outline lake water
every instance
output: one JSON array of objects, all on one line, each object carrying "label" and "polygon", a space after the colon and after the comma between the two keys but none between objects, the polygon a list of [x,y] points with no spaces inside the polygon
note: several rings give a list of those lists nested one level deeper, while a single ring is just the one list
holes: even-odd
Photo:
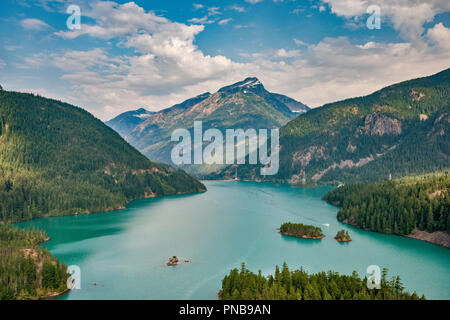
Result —
[{"label": "lake water", "polygon": [[[58,299],[216,299],[222,278],[233,268],[238,267],[244,261],[252,272],[261,269],[264,274],[273,273],[276,264],[281,265],[285,260],[292,269],[302,267],[311,272],[332,270],[350,275],[354,269],[363,277],[369,264],[389,268],[389,275],[400,275],[405,286],[411,292],[415,290],[430,299],[450,299],[450,250],[417,240],[359,230],[341,223],[336,220],[337,209],[320,199],[331,187],[303,189],[288,186],[248,182],[218,181],[205,183],[209,191],[201,194],[140,200],[130,203],[125,210],[87,215],[46,218],[20,223],[21,227],[35,226],[47,231],[52,240],[44,244],[53,254],[70,265],[78,265],[81,269],[81,290],[74,290]],[[286,237],[277,233],[276,228],[288,221],[321,226],[326,236],[323,240],[311,240]],[[339,229],[347,229],[354,240],[350,243],[338,243],[333,238]],[[169,268],[164,264],[174,255],[192,262]]]}]

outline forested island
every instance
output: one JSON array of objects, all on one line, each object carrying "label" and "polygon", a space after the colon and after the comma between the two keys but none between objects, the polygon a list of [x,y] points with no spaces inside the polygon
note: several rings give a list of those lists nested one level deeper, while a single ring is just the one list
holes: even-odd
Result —
[{"label": "forested island", "polygon": [[44,231],[34,230],[30,229],[26,230],[19,229],[11,225],[0,222],[0,300],[34,300],[57,295],[65,292],[68,289],[66,283],[69,276],[66,265],[60,262],[50,254],[47,250],[37,245],[49,239]]},{"label": "forested island", "polygon": [[321,228],[310,225],[298,224],[287,222],[289,223],[283,223],[279,229],[280,233],[284,235],[290,236],[307,239],[321,239],[325,237],[322,232]]},{"label": "forested island", "polygon": [[450,200],[449,196],[450,178],[446,173],[425,177],[408,178],[384,182],[351,184],[339,187],[329,192],[323,199],[331,204],[341,207],[337,216],[338,220],[360,228],[383,233],[396,234],[427,241],[450,248]]},{"label": "forested island", "polygon": [[247,269],[243,262],[241,269],[233,269],[222,281],[222,287],[218,294],[220,300],[226,300],[413,300],[426,299],[423,295],[419,298],[416,292],[410,293],[405,291],[399,276],[395,276],[388,280],[387,275],[387,269],[383,269],[380,285],[380,289],[373,289],[371,290],[367,288],[367,278],[361,279],[355,270],[351,276],[343,275],[330,271],[311,274],[302,269],[290,271],[285,262],[281,270],[276,265],[275,274],[266,277],[262,275],[261,270],[256,274]]},{"label": "forested island", "polygon": [[339,242],[348,242],[352,241],[352,240],[348,232],[349,231],[344,230],[340,230],[335,237],[335,239]]}]

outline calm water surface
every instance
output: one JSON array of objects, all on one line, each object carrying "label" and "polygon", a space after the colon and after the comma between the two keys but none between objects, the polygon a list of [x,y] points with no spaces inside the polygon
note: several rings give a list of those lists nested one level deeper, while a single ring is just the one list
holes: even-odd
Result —
[{"label": "calm water surface", "polygon": [[[82,290],[74,290],[59,299],[216,299],[224,275],[244,261],[253,272],[261,269],[264,274],[273,273],[275,265],[286,261],[291,268],[302,267],[311,272],[332,270],[349,275],[354,270],[364,277],[367,266],[374,265],[388,268],[390,275],[400,275],[407,289],[426,295],[429,299],[450,299],[450,250],[413,239],[364,231],[342,224],[335,219],[337,210],[320,199],[331,187],[304,189],[249,182],[206,182],[208,192],[202,194],[140,200],[130,203],[125,210],[87,215],[46,218],[20,223],[21,227],[35,226],[47,231],[52,240],[44,244],[53,254],[70,265],[77,265],[81,268]],[[326,238],[315,241],[285,237],[276,232],[276,228],[287,221],[311,224],[322,227]],[[333,238],[339,229],[347,229],[354,241],[344,244],[336,242]],[[175,267],[165,267],[165,262],[173,255],[192,261]]]}]

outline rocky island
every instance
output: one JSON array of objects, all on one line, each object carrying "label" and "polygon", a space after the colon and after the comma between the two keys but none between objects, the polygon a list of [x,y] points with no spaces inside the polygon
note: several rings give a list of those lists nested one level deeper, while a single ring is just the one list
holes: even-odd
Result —
[{"label": "rocky island", "polygon": [[343,230],[340,230],[335,237],[335,239],[339,242],[348,242],[352,241],[352,240],[347,231]]},{"label": "rocky island", "polygon": [[321,228],[310,225],[298,224],[292,223],[288,222],[290,223],[283,223],[279,229],[279,232],[284,235],[290,236],[307,239],[321,239],[325,237],[322,232]]},{"label": "rocky island", "polygon": [[168,260],[170,261],[168,263],[167,261],[167,266],[175,266],[179,264],[179,259],[175,256],[174,256]]}]

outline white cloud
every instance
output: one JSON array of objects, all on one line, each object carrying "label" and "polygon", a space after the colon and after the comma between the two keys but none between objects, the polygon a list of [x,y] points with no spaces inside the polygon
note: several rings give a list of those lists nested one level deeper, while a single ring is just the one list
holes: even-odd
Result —
[{"label": "white cloud", "polygon": [[234,5],[229,8],[231,9],[238,12],[242,13],[246,11],[247,10],[243,7],[236,5]]},{"label": "white cloud", "polygon": [[27,19],[23,19],[20,23],[23,28],[27,30],[34,30],[39,31],[51,28],[48,24],[43,21],[38,19],[28,18]]},{"label": "white cloud", "polygon": [[194,9],[199,10],[197,9],[202,9],[204,6],[205,5],[194,3],[193,4]]},{"label": "white cloud", "polygon": [[298,50],[286,50],[282,48],[277,51],[277,56],[280,57],[285,58],[289,58],[298,57],[300,55],[300,51]]},{"label": "white cloud", "polygon": [[406,39],[416,40],[420,38],[424,30],[423,25],[427,22],[431,22],[435,15],[444,12],[450,11],[450,1],[446,0],[429,0],[425,2],[418,0],[378,0],[374,3],[368,0],[322,0],[323,3],[328,3],[332,12],[339,16],[350,18],[354,16],[360,16],[366,14],[366,10],[370,5],[375,4],[379,6],[381,10],[381,14],[382,24],[385,18],[389,19],[392,23],[395,29],[400,31],[401,35]]},{"label": "white cloud", "polygon": [[210,21],[209,16],[205,16],[201,18],[194,18],[187,20],[190,22],[197,24],[211,24],[215,22],[215,20],[211,20]]},{"label": "white cloud", "polygon": [[257,61],[253,63],[261,63],[264,74],[261,78],[268,88],[291,96],[314,107],[330,102],[347,98],[369,94],[388,85],[398,82],[435,73],[449,67],[450,51],[444,47],[448,44],[448,29],[444,31],[440,25],[430,31],[429,36],[440,44],[435,46],[416,46],[412,43],[383,43],[369,42],[363,45],[357,45],[350,43],[348,39],[344,37],[335,39],[331,38],[325,39],[317,44],[308,46],[307,50],[301,54],[300,58],[289,64],[269,63],[265,61]]},{"label": "white cloud", "polygon": [[219,25],[225,25],[232,21],[233,19],[231,18],[227,18],[229,19],[224,19],[219,21],[219,23],[218,21]]},{"label": "white cloud", "polygon": [[208,10],[208,15],[219,15],[222,13],[219,10],[221,9],[218,7],[209,7]]},{"label": "white cloud", "polygon": [[134,3],[121,5],[111,2],[94,3],[87,13],[95,21],[96,25],[83,25],[82,30],[57,32],[63,38],[75,38],[85,35],[97,38],[118,40],[120,47],[131,50],[118,56],[113,55],[106,49],[79,50],[37,54],[24,58],[24,67],[54,66],[62,71],[61,79],[70,83],[73,91],[69,101],[86,108],[102,119],[107,119],[129,109],[142,106],[152,110],[158,110],[207,91],[213,92],[222,86],[241,80],[248,76],[257,76],[269,90],[289,95],[313,107],[341,99],[368,94],[389,84],[434,73],[449,67],[450,56],[449,43],[449,29],[438,23],[422,36],[420,45],[413,41],[394,43],[369,42],[360,44],[351,43],[348,38],[327,38],[315,44],[309,45],[299,40],[294,39],[300,50],[281,48],[265,53],[240,54],[248,59],[248,63],[237,63],[222,55],[212,56],[204,54],[195,44],[195,38],[206,26],[177,23],[144,10]]},{"label": "white cloud", "polygon": [[450,29],[445,27],[443,23],[439,23],[434,26],[434,27],[429,29],[427,33],[427,36],[431,42],[432,42],[438,46],[442,47],[444,49],[450,49]]},{"label": "white cloud", "polygon": [[251,4],[255,4],[264,1],[262,0],[246,0],[244,1]]},{"label": "white cloud", "polygon": [[294,38],[293,40],[294,42],[297,46],[303,46],[307,45],[306,43],[300,40]]}]

